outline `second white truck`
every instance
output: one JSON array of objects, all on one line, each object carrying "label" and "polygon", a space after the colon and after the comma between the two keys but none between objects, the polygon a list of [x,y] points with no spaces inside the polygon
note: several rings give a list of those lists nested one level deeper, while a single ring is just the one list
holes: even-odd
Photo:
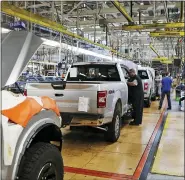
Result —
[{"label": "second white truck", "polygon": [[137,70],[137,65],[129,61],[120,61],[122,62],[81,63],[73,64],[69,70],[64,81],[56,82],[52,83],[30,83],[26,85],[26,92],[25,92],[28,96],[35,95],[35,96],[46,95],[56,100],[58,106],[60,110],[62,118],[63,126],[67,125],[74,126],[91,126],[99,128],[105,130],[105,136],[106,140],[113,142],[117,141],[120,135],[121,121],[121,117],[128,112],[129,108],[128,101],[128,89],[127,85],[128,71],[131,67]]}]

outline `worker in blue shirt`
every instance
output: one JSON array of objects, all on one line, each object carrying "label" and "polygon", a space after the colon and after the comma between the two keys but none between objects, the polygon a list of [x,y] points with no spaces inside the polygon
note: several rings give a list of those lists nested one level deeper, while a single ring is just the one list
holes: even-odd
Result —
[{"label": "worker in blue shirt", "polygon": [[161,109],[163,102],[163,101],[165,97],[165,95],[167,96],[168,104],[168,110],[172,109],[171,108],[171,104],[170,93],[172,85],[172,80],[169,76],[169,74],[167,71],[166,75],[162,80],[162,87],[161,91],[162,91],[159,107],[159,111]]}]

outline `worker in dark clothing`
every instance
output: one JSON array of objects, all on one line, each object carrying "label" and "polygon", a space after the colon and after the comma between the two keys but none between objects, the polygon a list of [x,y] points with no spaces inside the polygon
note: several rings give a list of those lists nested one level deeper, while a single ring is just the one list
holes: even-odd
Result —
[{"label": "worker in dark clothing", "polygon": [[135,71],[134,69],[130,69],[129,74],[130,77],[127,82],[128,87],[129,91],[129,97],[133,107],[133,115],[134,121],[129,124],[131,125],[138,125],[142,124],[143,111],[144,99],[144,95],[142,82],[139,76],[137,76]]},{"label": "worker in dark clothing", "polygon": [[162,80],[162,93],[160,101],[159,107],[158,109],[160,110],[162,106],[165,95],[167,95],[168,104],[168,108],[166,109],[171,110],[171,104],[170,93],[172,85],[172,80],[169,76],[169,74],[167,71],[166,75]]}]

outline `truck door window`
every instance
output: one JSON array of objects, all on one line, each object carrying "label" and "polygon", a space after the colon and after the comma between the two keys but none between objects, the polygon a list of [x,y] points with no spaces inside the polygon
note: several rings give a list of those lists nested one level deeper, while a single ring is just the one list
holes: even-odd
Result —
[{"label": "truck door window", "polygon": [[67,81],[121,81],[120,78],[116,65],[112,65],[98,64],[88,64],[86,65],[80,65],[72,66],[77,68],[77,77],[70,77],[68,74]]},{"label": "truck door window", "polygon": [[138,70],[138,75],[139,75],[141,79],[149,79],[148,74],[146,70]]}]

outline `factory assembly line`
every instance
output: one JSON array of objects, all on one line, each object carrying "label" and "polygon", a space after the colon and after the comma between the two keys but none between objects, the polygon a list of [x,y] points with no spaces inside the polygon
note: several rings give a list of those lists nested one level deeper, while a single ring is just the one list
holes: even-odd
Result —
[{"label": "factory assembly line", "polygon": [[99,180],[161,180],[165,179],[172,180],[184,180],[184,98],[185,90],[184,77],[185,73],[184,58],[184,1],[116,1],[1,1],[1,53],[2,69],[1,96],[2,100],[1,115],[1,171],[0,176],[2,180]]}]

